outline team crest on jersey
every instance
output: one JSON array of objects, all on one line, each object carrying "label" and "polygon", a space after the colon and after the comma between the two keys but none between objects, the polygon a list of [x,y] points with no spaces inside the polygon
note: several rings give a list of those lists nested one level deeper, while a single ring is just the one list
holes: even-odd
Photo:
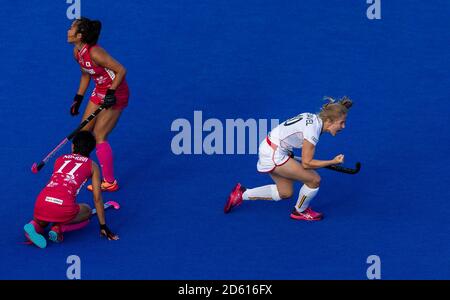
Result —
[{"label": "team crest on jersey", "polygon": [[91,67],[91,63],[89,61],[85,61],[83,57],[80,57],[79,59],[79,63],[83,66],[91,68],[89,67]]},{"label": "team crest on jersey", "polygon": [[78,61],[79,65],[80,63],[81,68],[83,71],[84,72],[92,75],[96,73],[95,72],[92,68],[92,66],[90,62],[89,61],[85,61],[81,55],[81,52]]}]

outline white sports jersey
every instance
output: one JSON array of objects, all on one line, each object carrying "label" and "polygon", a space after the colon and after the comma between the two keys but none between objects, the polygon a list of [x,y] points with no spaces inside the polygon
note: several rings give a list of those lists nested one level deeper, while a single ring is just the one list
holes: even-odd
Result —
[{"label": "white sports jersey", "polygon": [[316,114],[308,113],[303,113],[282,123],[272,130],[269,134],[270,141],[282,148],[286,150],[292,151],[293,148],[302,148],[303,140],[305,139],[314,145],[318,143],[322,128],[323,122]]}]

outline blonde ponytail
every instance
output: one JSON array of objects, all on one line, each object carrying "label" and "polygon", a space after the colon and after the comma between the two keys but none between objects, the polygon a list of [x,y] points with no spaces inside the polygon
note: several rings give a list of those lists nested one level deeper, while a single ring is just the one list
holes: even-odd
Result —
[{"label": "blonde ponytail", "polygon": [[349,97],[345,96],[337,101],[331,97],[327,96],[323,98],[328,102],[323,105],[318,115],[323,121],[327,120],[334,121],[342,117],[347,114],[349,109],[352,107],[353,103]]}]

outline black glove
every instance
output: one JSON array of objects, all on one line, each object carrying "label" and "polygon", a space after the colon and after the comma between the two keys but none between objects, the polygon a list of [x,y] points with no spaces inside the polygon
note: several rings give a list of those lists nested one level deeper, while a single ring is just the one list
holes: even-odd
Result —
[{"label": "black glove", "polygon": [[117,240],[120,238],[117,235],[112,232],[111,231],[106,225],[107,224],[100,224],[100,232],[101,236],[104,236],[108,238],[108,240]]},{"label": "black glove", "polygon": [[108,89],[104,98],[103,103],[104,107],[107,109],[111,107],[116,104],[117,100],[115,94],[115,90],[109,89]]},{"label": "black glove", "polygon": [[70,109],[70,114],[73,116],[75,116],[79,114],[79,108],[82,102],[84,96],[82,95],[76,94],[74,98],[73,102]]}]

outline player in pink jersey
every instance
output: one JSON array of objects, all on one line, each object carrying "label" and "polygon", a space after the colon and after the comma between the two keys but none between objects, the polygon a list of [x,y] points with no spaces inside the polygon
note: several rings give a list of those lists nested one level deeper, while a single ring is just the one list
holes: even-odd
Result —
[{"label": "player in pink jersey", "polygon": [[[101,29],[101,23],[98,21],[92,21],[86,18],[80,18],[73,22],[68,32],[68,42],[74,45],[73,54],[75,59],[81,68],[81,78],[78,90],[70,109],[71,116],[78,115],[80,106],[91,79],[95,81],[95,87],[91,95],[83,116],[83,120],[92,113],[101,105],[105,105],[108,109],[104,110],[92,121],[83,129],[94,132],[96,140],[96,153],[101,166],[103,178],[101,186],[102,190],[111,192],[118,190],[119,186],[114,174],[113,157],[113,152],[108,140],[108,136],[114,128],[118,121],[124,108],[128,105],[129,91],[127,83],[125,79],[126,69],[97,44]],[[92,185],[88,185],[88,189],[92,191]]]},{"label": "player in pink jersey", "polygon": [[95,147],[96,142],[94,136],[89,131],[80,131],[73,139],[72,154],[63,155],[56,159],[52,176],[45,188],[41,191],[36,200],[35,204],[33,220],[24,226],[26,237],[33,243],[41,248],[45,248],[47,243],[43,234],[46,227],[51,223],[53,224],[49,232],[49,239],[55,242],[59,242],[63,240],[63,232],[80,229],[87,225],[92,214],[91,208],[85,203],[77,204],[76,197],[80,189],[86,182],[90,178],[92,177],[94,201],[98,219],[100,224],[100,231],[101,235],[105,236],[110,240],[117,240],[118,236],[111,232],[106,225],[104,211],[101,189],[100,171],[98,165],[89,158],[90,154]]}]

